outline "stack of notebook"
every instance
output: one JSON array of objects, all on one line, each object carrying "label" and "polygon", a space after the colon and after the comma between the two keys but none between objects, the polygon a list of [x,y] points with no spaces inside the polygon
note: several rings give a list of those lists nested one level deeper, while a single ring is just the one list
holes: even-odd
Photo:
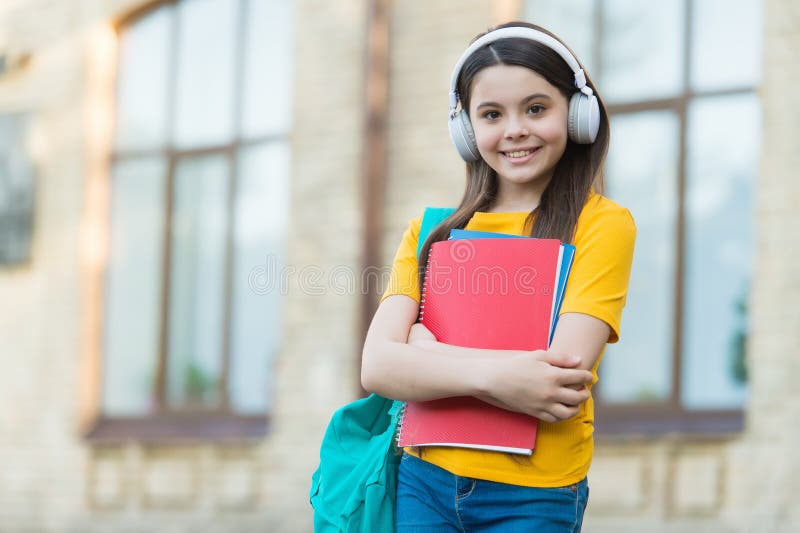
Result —
[{"label": "stack of notebook", "polygon": [[[434,243],[430,248],[421,301],[420,321],[433,333],[439,342],[465,347],[512,350],[528,350],[547,349],[552,338],[576,247],[557,240],[453,229],[449,240]],[[538,420],[530,416],[497,408],[472,397],[455,397],[425,402],[408,402],[401,419],[398,441],[400,446],[448,446],[483,449],[530,455],[535,446]]]}]

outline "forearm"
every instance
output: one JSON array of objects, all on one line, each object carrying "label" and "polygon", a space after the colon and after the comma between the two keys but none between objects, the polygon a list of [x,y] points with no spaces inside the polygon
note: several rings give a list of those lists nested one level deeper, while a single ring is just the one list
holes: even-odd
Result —
[{"label": "forearm", "polygon": [[440,354],[448,355],[464,359],[475,359],[490,360],[500,358],[512,357],[521,353],[516,350],[502,350],[474,348],[451,345],[432,340],[425,340],[414,341],[413,344],[426,350]]},{"label": "forearm", "polygon": [[[423,339],[414,341],[414,345],[437,353],[465,359],[498,360],[513,357],[521,352],[514,350],[502,350],[471,348],[451,345],[428,339]],[[506,409],[510,409],[509,406],[493,396],[489,390],[474,395],[484,401],[493,405]],[[577,384],[569,387],[575,390],[583,390],[586,386],[582,384]],[[591,369],[591,366],[587,366],[586,369]]]},{"label": "forearm", "polygon": [[398,295],[386,299],[378,308],[365,340],[362,361],[362,384],[366,390],[401,400],[422,401],[455,396],[474,396],[515,411],[523,412],[547,421],[563,420],[577,414],[580,404],[589,397],[587,390],[573,390],[570,386],[592,382],[592,373],[572,368],[580,362],[579,358],[547,351],[479,350],[436,343],[434,336],[423,326],[414,323],[419,306],[413,299]]},{"label": "forearm", "polygon": [[474,350],[469,357],[463,357],[455,351],[445,352],[434,346],[435,342],[427,343],[423,346],[391,341],[365,343],[362,359],[362,384],[366,390],[388,397],[408,401],[422,401],[455,396],[478,396],[487,394],[491,364],[491,359],[476,352],[493,352],[489,350]]},{"label": "forearm", "polygon": [[577,368],[592,370],[595,366],[609,338],[610,328],[607,324],[591,316],[577,313],[566,313],[560,318],[549,350],[574,355],[580,357],[581,361]]}]

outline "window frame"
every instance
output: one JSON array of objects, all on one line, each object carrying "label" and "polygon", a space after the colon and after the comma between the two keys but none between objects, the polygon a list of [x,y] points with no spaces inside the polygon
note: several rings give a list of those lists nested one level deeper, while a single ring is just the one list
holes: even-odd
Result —
[{"label": "window frame", "polygon": [[[637,434],[656,436],[671,433],[698,435],[736,435],[744,429],[744,412],[743,408],[725,409],[686,409],[681,400],[683,356],[683,322],[686,245],[686,213],[688,110],[693,100],[702,98],[757,94],[758,85],[747,85],[708,90],[694,90],[691,85],[691,72],[694,22],[692,0],[684,0],[683,21],[682,90],[677,96],[608,104],[606,108],[611,120],[616,116],[649,111],[671,111],[677,116],[679,131],[677,165],[677,208],[675,224],[675,287],[673,305],[673,326],[670,394],[663,402],[646,402],[607,403],[603,401],[601,381],[594,399],[599,421],[595,426],[599,436],[611,436],[625,434]],[[602,80],[601,46],[604,28],[602,12],[597,0],[593,0],[594,48],[593,62],[599,74],[596,78]]]},{"label": "window frame", "polygon": [[[138,416],[112,416],[103,413],[102,389],[104,377],[101,371],[96,384],[99,388],[94,419],[84,433],[84,438],[91,443],[117,443],[132,440],[143,442],[169,442],[250,441],[262,439],[268,432],[271,418],[268,408],[256,415],[238,414],[231,409],[228,386],[231,362],[231,320],[233,297],[234,236],[236,191],[239,184],[239,154],[250,147],[289,142],[288,130],[276,133],[242,137],[242,114],[248,13],[253,0],[234,0],[240,2],[236,22],[233,91],[233,133],[229,142],[196,148],[176,149],[171,134],[174,127],[176,105],[175,89],[177,82],[177,38],[181,18],[173,14],[171,23],[166,118],[167,135],[160,147],[151,149],[117,149],[112,143],[108,161],[107,188],[109,199],[114,187],[112,175],[113,169],[120,162],[149,157],[160,157],[166,168],[165,185],[165,201],[160,296],[161,319],[159,324],[157,369],[153,387],[154,412]],[[211,407],[172,407],[167,400],[167,385],[170,279],[172,256],[171,238],[175,188],[175,169],[182,159],[218,154],[225,157],[229,171],[225,236],[224,281],[224,303],[217,406]],[[157,0],[146,3],[119,19],[112,25],[117,38],[130,27],[156,10],[169,5],[176,9],[183,0]],[[105,310],[108,270],[107,265],[101,273],[98,339],[100,369],[106,355],[102,339],[105,334]],[[110,112],[112,116],[117,117],[118,77],[115,77],[113,101]],[[115,67],[119,68],[121,57],[117,48]],[[104,221],[109,228],[111,223],[110,212]],[[105,246],[110,250],[110,239]]]}]

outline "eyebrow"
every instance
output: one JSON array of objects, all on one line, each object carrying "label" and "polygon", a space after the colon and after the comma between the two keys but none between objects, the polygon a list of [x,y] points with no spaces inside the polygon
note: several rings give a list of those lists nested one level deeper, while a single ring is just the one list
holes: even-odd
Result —
[{"label": "eyebrow", "polygon": [[[524,104],[532,100],[539,98],[548,99],[552,99],[549,95],[542,93],[535,93],[528,96],[521,100],[520,104]],[[476,107],[476,110],[485,107],[502,107],[501,105],[495,102],[488,101],[490,102],[483,102]]]}]

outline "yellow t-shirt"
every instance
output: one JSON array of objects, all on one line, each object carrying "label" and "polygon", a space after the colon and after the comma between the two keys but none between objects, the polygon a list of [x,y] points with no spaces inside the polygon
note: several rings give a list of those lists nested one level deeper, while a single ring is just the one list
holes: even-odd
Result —
[{"label": "yellow t-shirt", "polygon": [[[636,228],[630,212],[607,198],[592,193],[587,201],[578,220],[575,236],[576,253],[560,313],[581,313],[593,316],[607,323],[611,329],[610,342],[616,342],[619,337],[621,315],[625,302],[634,246]],[[540,421],[535,450],[530,457],[486,451],[446,447],[425,447],[422,458],[457,475],[524,486],[541,487],[560,487],[578,482],[586,476],[590,466],[593,450],[594,411],[592,398],[582,404],[578,416],[554,424]],[[422,216],[410,221],[394,259],[391,278],[381,300],[396,294],[406,295],[419,302],[418,265],[416,253]],[[465,229],[522,235],[527,212],[496,213],[476,212]],[[598,362],[592,370],[596,383]]]}]

